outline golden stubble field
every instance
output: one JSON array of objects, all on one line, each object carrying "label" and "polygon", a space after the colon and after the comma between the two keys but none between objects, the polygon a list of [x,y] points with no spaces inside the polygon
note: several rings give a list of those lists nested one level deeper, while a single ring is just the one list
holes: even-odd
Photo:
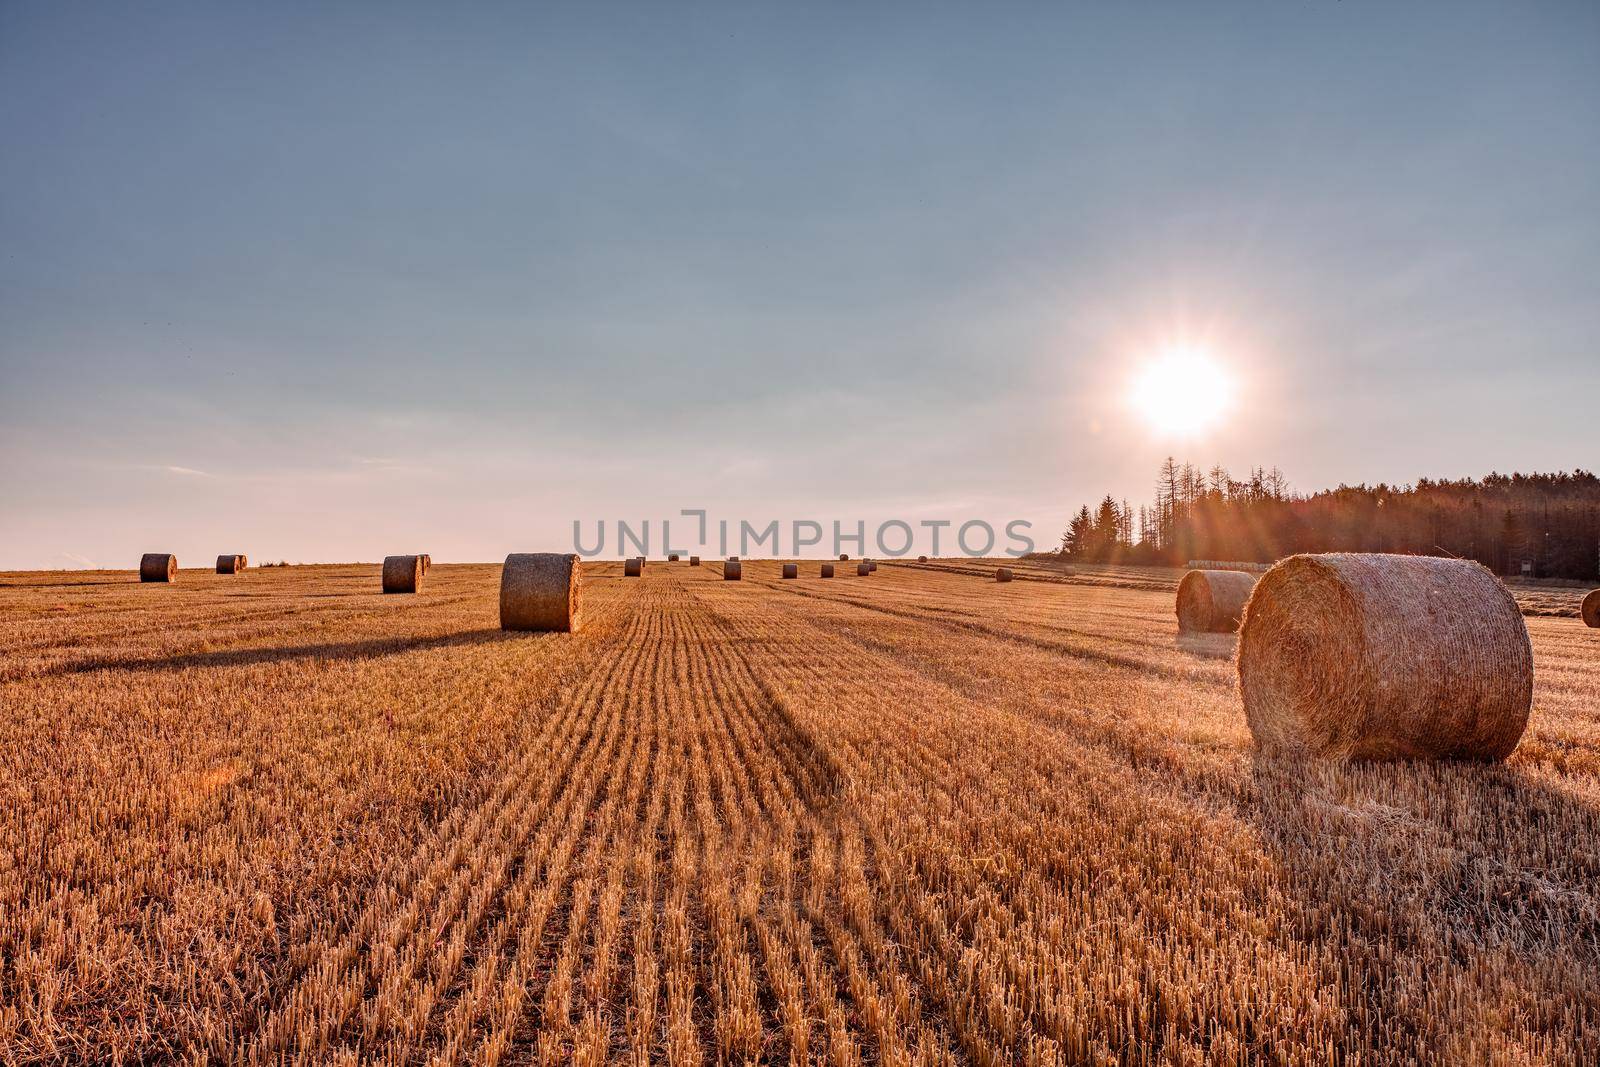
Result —
[{"label": "golden stubble field", "polygon": [[649,563],[642,579],[623,579],[621,564],[585,565],[586,628],[577,635],[503,634],[496,625],[498,566],[435,566],[420,596],[379,596],[377,566],[268,568],[231,578],[186,570],[174,586],[141,586],[126,573],[0,574],[0,1062],[606,1063],[1600,1062],[1600,634],[1569,618],[1529,618],[1537,662],[1535,713],[1520,749],[1504,767],[1283,765],[1256,760],[1234,688],[1231,635],[1179,640],[1172,615],[1172,572],[1020,573],[998,586],[986,566],[884,564],[868,578],[779,580],[776,562],[748,562],[738,584],[708,565]]}]

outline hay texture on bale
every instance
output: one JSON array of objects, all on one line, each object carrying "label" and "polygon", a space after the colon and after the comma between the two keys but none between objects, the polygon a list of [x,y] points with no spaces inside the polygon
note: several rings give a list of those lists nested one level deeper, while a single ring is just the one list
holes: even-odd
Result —
[{"label": "hay texture on bale", "polygon": [[139,571],[141,583],[160,582],[171,582],[175,580],[178,568],[175,555],[167,553],[146,553],[142,555]]},{"label": "hay texture on bale", "polygon": [[723,579],[736,581],[742,579],[742,563],[736,559],[731,559],[723,563]]},{"label": "hay texture on bale", "polygon": [[689,561],[689,565],[693,567],[697,567],[701,565],[701,561],[699,556],[695,555],[690,557]]},{"label": "hay texture on bale", "polygon": [[996,582],[1011,582],[1013,579],[1013,573],[1011,569],[1006,567],[1000,567],[996,569],[995,578]]},{"label": "hay texture on bale", "polygon": [[216,574],[236,574],[247,568],[247,558],[241,554],[225,554],[217,556],[216,569]]},{"label": "hay texture on bale", "polygon": [[382,593],[415,593],[419,591],[423,573],[421,556],[416,555],[386,556],[382,570]]},{"label": "hay texture on bale", "polygon": [[820,578],[833,578],[835,574],[834,564],[830,563],[823,563],[820,567]]},{"label": "hay texture on bale", "polygon": [[865,562],[859,562],[857,568],[857,575],[860,577],[868,576],[871,572],[871,568],[869,564]]},{"label": "hay texture on bale", "polygon": [[1261,750],[1353,760],[1438,759],[1499,760],[1512,753],[1524,731],[1531,706],[1533,678],[1531,643],[1516,602],[1497,578],[1473,560],[1372,554],[1295,555],[1277,564],[1257,582],[1244,612],[1237,661],[1239,682],[1249,726]]},{"label": "hay texture on bale", "polygon": [[426,553],[418,555],[421,562],[423,576],[427,574],[431,568],[431,555]]},{"label": "hay texture on bale", "polygon": [[1179,583],[1176,598],[1176,611],[1180,631],[1185,633],[1200,632],[1224,633],[1237,630],[1246,604],[1257,579],[1255,575],[1238,571],[1216,570],[1191,570]]},{"label": "hay texture on bale", "polygon": [[1596,589],[1585,595],[1581,607],[1581,617],[1587,626],[1593,628],[1600,628],[1600,589]]},{"label": "hay texture on bale", "polygon": [[549,553],[512,553],[507,556],[502,571],[500,590],[500,622],[502,630],[576,632],[581,626],[581,589],[579,557],[573,554]]},{"label": "hay texture on bale", "polygon": [[630,577],[638,577],[642,576],[644,561],[644,557],[630,557],[625,562],[625,576]]},{"label": "hay texture on bale", "polygon": [[794,579],[798,577],[798,565],[794,563],[785,563],[782,567],[782,577],[785,579]]}]

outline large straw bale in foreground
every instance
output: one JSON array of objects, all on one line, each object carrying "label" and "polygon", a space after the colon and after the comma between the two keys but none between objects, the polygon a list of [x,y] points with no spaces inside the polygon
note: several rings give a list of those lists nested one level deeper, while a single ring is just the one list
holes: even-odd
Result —
[{"label": "large straw bale in foreground", "polygon": [[1586,625],[1593,628],[1600,628],[1600,588],[1590,592],[1584,597],[1581,607],[1581,616]]},{"label": "large straw bale in foreground", "polygon": [[644,557],[630,557],[625,562],[625,577],[641,577],[644,563]]},{"label": "large straw bale in foreground", "polygon": [[1238,676],[1248,723],[1261,749],[1352,759],[1502,759],[1514,749],[1526,726],[1532,695],[1532,653],[1528,633],[1513,597],[1491,573],[1473,561],[1428,557],[1368,554],[1296,555],[1279,563],[1257,582],[1244,614],[1238,654]]},{"label": "large straw bale in foreground", "polygon": [[723,563],[723,576],[724,580],[742,580],[742,563],[737,558],[733,558]]},{"label": "large straw bale in foreground", "polygon": [[236,574],[247,568],[247,557],[242,554],[225,554],[217,556],[216,569],[216,574]]},{"label": "large straw bale in foreground", "polygon": [[568,553],[512,553],[507,556],[503,566],[500,589],[500,622],[502,630],[576,632],[581,626],[581,588],[579,556]]},{"label": "large straw bale in foreground", "polygon": [[1237,630],[1246,604],[1257,579],[1255,575],[1239,571],[1221,570],[1193,570],[1186,574],[1177,588],[1176,612],[1181,632],[1232,632]]},{"label": "large straw bale in foreground", "polygon": [[175,555],[167,553],[146,553],[142,556],[139,570],[141,582],[171,582],[175,580],[178,568]]},{"label": "large straw bale in foreground", "polygon": [[382,593],[414,593],[419,590],[423,573],[421,556],[417,555],[398,555],[385,558],[382,570]]}]

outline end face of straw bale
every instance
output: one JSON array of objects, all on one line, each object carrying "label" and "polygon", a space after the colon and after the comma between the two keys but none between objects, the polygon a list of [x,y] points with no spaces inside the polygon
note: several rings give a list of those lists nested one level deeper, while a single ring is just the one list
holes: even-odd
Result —
[{"label": "end face of straw bale", "polygon": [[431,555],[426,553],[418,555],[421,562],[423,576],[427,574],[431,568]]},{"label": "end face of straw bale", "polygon": [[644,557],[630,557],[625,562],[625,568],[624,572],[626,577],[638,577],[642,576],[644,561]]},{"label": "end face of straw bale", "polygon": [[502,571],[500,590],[500,621],[502,630],[576,632],[581,627],[581,579],[578,555],[551,553],[512,553],[507,556]]},{"label": "end face of straw bale", "polygon": [[692,555],[689,560],[689,565],[693,567],[697,567],[701,565],[700,557],[696,555]]},{"label": "end face of straw bale", "polygon": [[1243,572],[1218,570],[1192,570],[1179,583],[1176,598],[1176,612],[1181,633],[1237,631],[1246,604],[1257,579],[1255,575]]},{"label": "end face of straw bale", "polygon": [[742,564],[737,558],[733,558],[723,563],[723,579],[736,581],[742,579]]},{"label": "end face of straw bale", "polygon": [[820,578],[833,578],[835,575],[835,568],[833,563],[823,563],[820,567]]},{"label": "end face of straw bale", "polygon": [[146,553],[142,556],[139,570],[141,583],[175,581],[178,569],[175,555],[167,553]]},{"label": "end face of straw bale", "polygon": [[1587,626],[1593,628],[1600,628],[1600,588],[1587,593],[1582,601],[1581,616]]},{"label": "end face of straw bale", "polygon": [[382,570],[382,590],[384,594],[397,593],[415,593],[419,591],[423,573],[421,557],[417,555],[398,555],[385,558]]},{"label": "end face of straw bale", "polygon": [[1006,567],[1000,567],[996,569],[995,578],[996,582],[1011,582],[1013,579],[1013,573],[1011,569]]},{"label": "end face of straw bale", "polygon": [[782,567],[782,577],[785,579],[794,579],[798,577],[798,565],[794,563],[785,563]]},{"label": "end face of straw bale", "polygon": [[1276,565],[1256,583],[1244,613],[1237,663],[1240,688],[1250,728],[1261,750],[1352,760],[1436,759],[1499,760],[1510,754],[1522,736],[1531,706],[1533,678],[1531,644],[1520,612],[1510,593],[1490,572],[1471,560],[1371,554],[1294,555]]}]

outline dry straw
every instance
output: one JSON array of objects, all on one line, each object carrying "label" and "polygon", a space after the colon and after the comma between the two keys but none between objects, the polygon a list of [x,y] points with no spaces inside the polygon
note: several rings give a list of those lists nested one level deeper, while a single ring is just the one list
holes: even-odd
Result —
[{"label": "dry straw", "polygon": [[791,563],[784,563],[782,569],[782,577],[785,579],[794,579],[798,577],[798,568],[797,564]]},{"label": "dry straw", "polygon": [[834,564],[830,563],[823,563],[820,567],[820,578],[833,578],[835,574]]},{"label": "dry straw", "polygon": [[173,582],[177,575],[177,564],[175,555],[164,553],[147,553],[142,556],[139,570],[141,582]]},{"label": "dry straw", "polygon": [[419,556],[421,563],[423,576],[427,574],[431,568],[431,555],[424,553]]},{"label": "dry straw", "polygon": [[861,577],[868,576],[871,572],[871,568],[869,564],[865,562],[859,562],[857,568],[857,575]]},{"label": "dry straw", "polygon": [[1176,612],[1181,632],[1232,632],[1237,630],[1246,604],[1257,579],[1255,575],[1238,571],[1218,570],[1192,570],[1182,579],[1177,589]]},{"label": "dry straw", "polygon": [[572,554],[548,553],[514,553],[507,556],[502,571],[500,590],[500,623],[503,630],[577,632],[581,623],[580,600],[581,590],[579,556]]},{"label": "dry straw", "polygon": [[423,573],[421,556],[416,555],[398,555],[385,558],[382,570],[382,593],[414,593],[419,590]]},{"label": "dry straw", "polygon": [[742,563],[736,558],[731,558],[723,564],[723,579],[736,581],[742,579]]},{"label": "dry straw", "polygon": [[1296,555],[1279,563],[1258,581],[1244,613],[1238,656],[1239,683],[1250,729],[1262,750],[1354,759],[1386,760],[1420,758],[1501,760],[1512,752],[1525,729],[1531,705],[1533,677],[1531,643],[1515,599],[1489,571],[1471,560],[1373,554]]},{"label": "dry straw", "polygon": [[216,574],[235,574],[247,568],[247,558],[242,554],[225,554],[217,556],[216,569]]},{"label": "dry straw", "polygon": [[1011,569],[1006,567],[1001,567],[996,569],[995,578],[996,582],[1011,582],[1013,579],[1013,574]]},{"label": "dry straw", "polygon": [[1587,593],[1582,602],[1581,611],[1581,616],[1586,625],[1592,628],[1600,628],[1600,588]]},{"label": "dry straw", "polygon": [[644,561],[644,557],[630,557],[625,562],[625,577],[638,577],[642,576]]}]

